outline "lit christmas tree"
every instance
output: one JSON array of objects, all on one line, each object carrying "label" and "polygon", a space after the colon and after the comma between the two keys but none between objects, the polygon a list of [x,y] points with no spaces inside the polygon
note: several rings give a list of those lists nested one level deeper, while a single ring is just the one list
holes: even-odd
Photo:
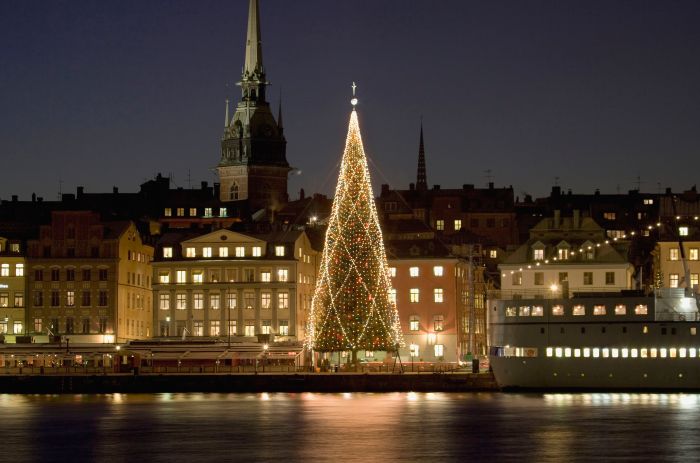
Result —
[{"label": "lit christmas tree", "polygon": [[352,351],[353,362],[357,360],[357,352],[362,350],[394,352],[403,343],[397,308],[390,298],[390,281],[387,261],[373,195],[367,161],[363,148],[355,106],[358,100],[353,97],[353,107],[331,215],[326,235],[320,270],[320,274],[313,299],[307,341],[308,347],[318,352]]}]

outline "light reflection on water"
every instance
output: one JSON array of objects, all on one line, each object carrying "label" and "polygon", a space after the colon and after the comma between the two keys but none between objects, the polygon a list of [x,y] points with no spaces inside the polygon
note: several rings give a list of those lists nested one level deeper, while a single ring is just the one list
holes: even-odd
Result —
[{"label": "light reflection on water", "polygon": [[341,461],[345,462],[404,461],[458,461],[488,459],[495,461],[590,461],[596,459],[624,461],[688,461],[700,452],[700,394],[509,394],[487,393],[455,394],[438,393],[252,394],[163,394],[53,395],[0,395],[0,427],[4,449],[12,449],[13,461],[203,461]]}]

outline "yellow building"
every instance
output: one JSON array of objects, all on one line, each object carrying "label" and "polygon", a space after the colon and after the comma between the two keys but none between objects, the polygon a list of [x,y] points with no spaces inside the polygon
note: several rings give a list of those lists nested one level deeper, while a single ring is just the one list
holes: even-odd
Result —
[{"label": "yellow building", "polygon": [[134,222],[101,222],[97,213],[85,211],[61,211],[52,213],[52,223],[41,227],[39,239],[28,241],[27,276],[28,306],[27,310],[28,332],[34,333],[37,342],[44,340],[42,336],[61,335],[73,342],[120,342],[151,337],[152,331],[151,263],[153,256],[153,247],[144,244]]},{"label": "yellow building", "polygon": [[24,335],[26,330],[25,323],[25,283],[26,265],[25,258],[22,252],[20,242],[0,237],[0,333],[4,338],[4,342],[14,342],[17,335]]},{"label": "yellow building", "polygon": [[685,255],[685,260],[688,267],[690,284],[686,280],[684,267],[678,241],[659,241],[656,246],[654,253],[655,257],[655,280],[658,286],[669,288],[683,288],[687,287],[694,288],[696,292],[699,284],[700,270],[700,241],[691,241],[683,242],[683,248]]}]

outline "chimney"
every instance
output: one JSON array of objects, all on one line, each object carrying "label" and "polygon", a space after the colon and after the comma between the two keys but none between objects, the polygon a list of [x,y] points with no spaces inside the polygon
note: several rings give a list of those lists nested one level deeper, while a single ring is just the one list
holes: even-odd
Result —
[{"label": "chimney", "polygon": [[208,182],[206,181],[202,181],[201,184],[201,190],[206,190],[208,187]]},{"label": "chimney", "polygon": [[32,193],[32,194],[31,198],[32,202],[36,202],[36,193]]},{"label": "chimney", "polygon": [[494,182],[489,182],[488,185],[489,189],[492,190],[494,189]]},{"label": "chimney", "polygon": [[299,198],[300,200],[304,200],[305,198],[305,191],[302,187],[299,192]]},{"label": "chimney", "polygon": [[580,210],[577,209],[573,211],[573,228],[576,230],[580,229]]},{"label": "chimney", "polygon": [[[18,195],[12,195],[12,202],[17,202],[18,200]],[[33,197],[35,197],[35,194],[33,194]]]},{"label": "chimney", "polygon": [[78,186],[77,189],[77,197],[80,198],[84,193],[84,187],[82,186]]},{"label": "chimney", "polygon": [[119,191],[118,188],[119,187],[113,186],[113,194],[116,194],[114,195],[118,194]]},{"label": "chimney", "polygon": [[553,228],[556,229],[560,228],[561,222],[560,217],[561,219],[561,211],[557,209],[557,210],[554,211]]},{"label": "chimney", "polygon": [[409,185],[409,189],[410,191],[414,191],[416,186],[415,187],[415,183],[410,183]]},{"label": "chimney", "polygon": [[435,184],[433,188],[435,190],[440,190],[440,186],[439,184]]},{"label": "chimney", "polygon": [[554,186],[553,188],[552,186],[551,196],[559,196],[561,193],[561,188],[558,186]]}]

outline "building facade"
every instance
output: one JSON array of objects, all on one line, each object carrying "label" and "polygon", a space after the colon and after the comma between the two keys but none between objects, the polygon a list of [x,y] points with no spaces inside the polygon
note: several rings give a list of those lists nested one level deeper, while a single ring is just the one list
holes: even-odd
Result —
[{"label": "building facade", "polygon": [[154,322],[158,327],[158,337],[183,336],[208,337],[250,341],[254,337],[264,341],[281,340],[300,341],[304,338],[306,322],[316,279],[317,255],[303,231],[291,231],[275,232],[262,235],[249,235],[223,229],[200,235],[166,234],[159,240],[157,256],[153,266],[154,276]]},{"label": "building facade", "polygon": [[26,262],[22,248],[22,243],[18,240],[12,240],[0,236],[0,335],[4,336],[4,342],[12,342],[16,336],[24,335],[26,331],[25,316],[25,306],[26,302],[25,289]]},{"label": "building facade", "polygon": [[62,335],[74,342],[121,342],[148,338],[152,335],[151,264],[154,249],[143,242],[140,234],[133,222],[102,222],[98,214],[87,211],[63,211],[52,213],[51,223],[40,227],[39,238],[28,242],[27,265],[27,289],[29,300],[27,306],[28,331],[37,336]]}]

